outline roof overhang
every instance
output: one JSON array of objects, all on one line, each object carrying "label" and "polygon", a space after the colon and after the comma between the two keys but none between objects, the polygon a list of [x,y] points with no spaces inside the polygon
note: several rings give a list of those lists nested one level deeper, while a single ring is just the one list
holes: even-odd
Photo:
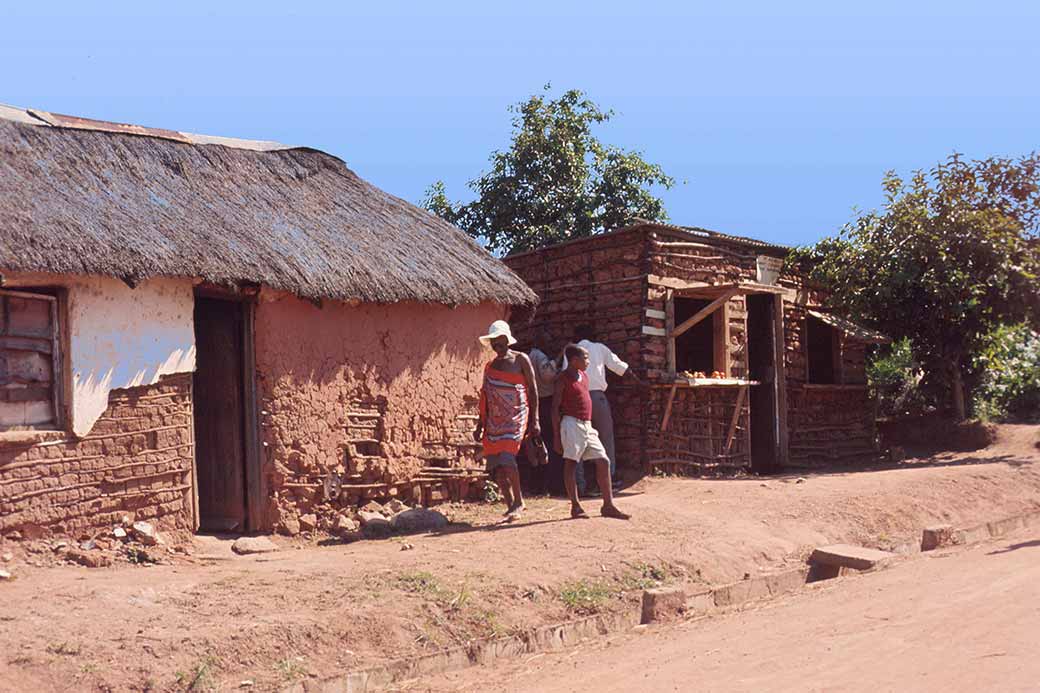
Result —
[{"label": "roof overhang", "polygon": [[809,314],[830,326],[841,331],[847,336],[858,341],[873,344],[884,344],[891,343],[892,339],[880,333],[858,325],[850,321],[831,314],[809,309]]}]

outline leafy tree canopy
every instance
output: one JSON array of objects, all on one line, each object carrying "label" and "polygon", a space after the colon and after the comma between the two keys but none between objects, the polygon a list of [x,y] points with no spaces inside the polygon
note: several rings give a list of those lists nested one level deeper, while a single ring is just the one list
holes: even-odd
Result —
[{"label": "leafy tree canopy", "polygon": [[571,89],[555,100],[550,98],[548,84],[544,94],[537,94],[509,109],[514,113],[512,141],[506,151],[494,151],[490,158],[491,169],[468,184],[477,197],[470,203],[451,202],[441,181],[434,183],[427,191],[423,206],[484,242],[490,251],[503,254],[524,251],[620,227],[633,216],[657,221],[667,219],[661,200],[651,193],[652,186],[671,187],[675,182],[657,165],[646,162],[640,153],[605,145],[592,133],[593,127],[609,120],[614,113],[600,108],[580,91]]},{"label": "leafy tree canopy", "polygon": [[972,357],[981,348],[982,340],[999,325],[1025,321],[1034,326],[1040,323],[1040,239],[1040,157],[1034,154],[1017,159],[996,158],[968,161],[955,154],[929,171],[916,171],[907,181],[890,172],[884,178],[885,203],[880,210],[866,213],[845,226],[839,235],[795,252],[795,262],[830,293],[831,304],[897,339],[909,336],[915,358],[932,377],[941,376],[957,416],[965,417],[965,385],[970,385]]}]

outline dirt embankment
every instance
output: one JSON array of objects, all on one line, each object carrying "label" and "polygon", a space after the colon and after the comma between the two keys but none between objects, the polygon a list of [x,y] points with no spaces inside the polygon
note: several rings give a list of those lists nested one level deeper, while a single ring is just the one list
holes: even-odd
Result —
[{"label": "dirt embankment", "polygon": [[26,564],[20,546],[0,546],[0,552],[15,554],[4,566],[15,578],[0,584],[0,690],[82,690],[155,691],[229,689],[274,690],[302,678],[333,675],[380,659],[427,652],[471,639],[566,619],[578,613],[630,607],[644,587],[661,582],[722,583],[803,561],[815,545],[843,541],[888,548],[915,538],[923,525],[941,522],[964,525],[1040,508],[1040,427],[1001,427],[996,444],[977,452],[940,454],[885,470],[728,480],[648,479],[623,494],[618,503],[636,515],[630,523],[601,519],[569,521],[565,501],[545,498],[532,499],[523,522],[499,525],[501,507],[472,505],[445,508],[455,524],[438,533],[342,544],[279,540],[280,552],[236,558],[225,541],[197,538],[194,555],[156,566],[36,567]]}]

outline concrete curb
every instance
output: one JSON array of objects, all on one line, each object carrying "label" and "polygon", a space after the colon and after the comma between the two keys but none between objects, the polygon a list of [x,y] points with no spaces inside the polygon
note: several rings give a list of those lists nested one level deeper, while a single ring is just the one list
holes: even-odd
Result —
[{"label": "concrete curb", "polygon": [[[641,608],[636,608],[622,613],[601,614],[571,621],[533,628],[511,636],[480,640],[431,654],[394,660],[326,679],[301,681],[283,689],[281,693],[376,693],[397,682],[459,670],[475,665],[489,665],[501,659],[561,650],[593,637],[629,630],[641,622]],[[810,583],[811,567],[807,565],[685,594],[683,618],[704,617],[720,610],[768,600],[800,590]],[[963,546],[1001,537],[1013,531],[1040,524],[1040,510],[953,531],[953,545]],[[897,560],[877,567],[872,572],[888,568],[901,563]],[[920,553],[919,542],[915,552],[908,541],[904,549],[908,553]]]},{"label": "concrete curb", "polygon": [[966,545],[978,543],[992,539],[999,538],[1011,532],[1040,524],[1040,510],[981,524],[970,528],[953,531],[953,545]]}]

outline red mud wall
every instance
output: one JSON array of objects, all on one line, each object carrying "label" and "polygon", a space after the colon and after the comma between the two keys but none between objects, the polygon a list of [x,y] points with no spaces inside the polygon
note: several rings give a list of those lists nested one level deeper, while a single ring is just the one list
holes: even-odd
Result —
[{"label": "red mud wall", "polygon": [[77,440],[58,439],[34,444],[19,444],[7,439],[0,447],[0,534],[7,536],[16,531],[28,539],[54,534],[84,538],[118,523],[124,515],[154,522],[161,530],[190,530],[192,521],[191,497],[192,439],[191,373],[166,376],[154,385],[110,391],[108,407],[87,437]]},{"label": "red mud wall", "polygon": [[[477,467],[471,434],[482,370],[492,354],[476,341],[493,320],[504,318],[507,308],[494,304],[453,308],[431,304],[353,305],[327,301],[322,308],[288,295],[265,293],[257,308],[255,327],[260,429],[265,479],[269,494],[267,527],[284,527],[286,520],[314,510],[322,501],[322,481],[332,471],[353,487],[394,484],[415,478],[423,468]],[[381,491],[396,496],[397,486]],[[343,502],[359,500],[346,493]]]},{"label": "red mud wall", "polygon": [[[842,382],[834,385],[812,385],[808,383],[807,359],[804,342],[807,307],[799,303],[785,302],[785,358],[788,406],[789,464],[801,467],[817,467],[875,461],[878,454],[876,441],[875,404],[866,385],[865,361],[867,345],[841,336],[840,345]],[[809,296],[816,305],[819,297]]]}]

